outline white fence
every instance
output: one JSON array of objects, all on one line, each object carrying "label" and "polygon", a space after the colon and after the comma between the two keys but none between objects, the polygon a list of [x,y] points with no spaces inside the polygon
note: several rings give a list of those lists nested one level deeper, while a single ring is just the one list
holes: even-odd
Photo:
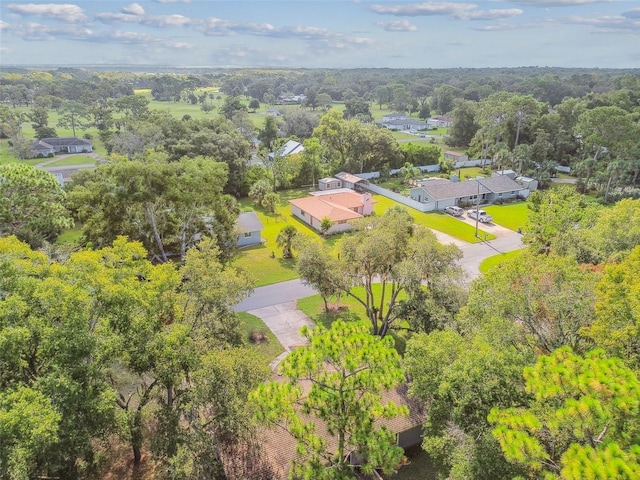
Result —
[{"label": "white fence", "polygon": [[493,160],[489,159],[473,159],[475,160],[470,160],[457,162],[453,165],[455,169],[470,167],[475,167],[485,165],[491,165]]},{"label": "white fence", "polygon": [[417,210],[421,212],[426,212],[435,210],[435,203],[424,203],[418,202],[402,195],[374,184],[370,184],[365,187],[373,193],[376,193],[391,199],[409,207]]},{"label": "white fence", "polygon": [[[456,169],[486,165],[491,165],[492,161],[491,159],[474,159],[476,160],[471,160],[456,162],[452,167]],[[427,173],[439,172],[441,169],[439,163],[434,165],[429,165],[413,167],[419,169],[422,173],[429,172]],[[380,171],[376,172],[368,172],[355,174],[357,177],[369,180],[375,178],[380,178]],[[389,174],[392,175],[396,175],[400,173],[402,169],[390,169]]]}]

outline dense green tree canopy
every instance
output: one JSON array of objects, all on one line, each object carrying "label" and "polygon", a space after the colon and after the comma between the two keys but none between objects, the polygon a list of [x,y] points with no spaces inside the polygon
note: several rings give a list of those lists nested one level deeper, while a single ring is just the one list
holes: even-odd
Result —
[{"label": "dense green tree canopy", "polygon": [[[369,335],[367,323],[337,321],[329,329],[319,326],[311,330],[305,327],[302,333],[311,342],[309,346],[299,348],[290,353],[280,366],[280,371],[290,379],[284,382],[270,382],[259,386],[253,396],[258,405],[258,418],[275,429],[284,427],[297,441],[297,458],[293,461],[291,473],[293,477],[341,480],[354,477],[349,460],[349,452],[358,452],[364,460],[362,471],[371,472],[375,467],[391,472],[399,463],[404,451],[395,445],[395,435],[376,420],[407,414],[407,407],[383,401],[381,394],[384,390],[395,388],[403,379],[399,356],[393,346],[392,337],[382,338]],[[331,442],[320,435],[317,422],[323,423]]]},{"label": "dense green tree canopy", "polygon": [[513,258],[505,261],[489,275],[481,277],[472,285],[467,306],[463,309],[462,324],[471,331],[493,325],[495,335],[531,353],[550,353],[560,347],[567,345],[578,351],[584,351],[590,344],[580,330],[592,323],[595,300],[595,287],[599,275],[579,266],[572,258],[537,256],[525,251]]},{"label": "dense green tree canopy", "polygon": [[495,424],[494,434],[499,441],[507,459],[512,462],[526,465],[534,478],[575,479],[579,478],[634,479],[640,472],[639,454],[640,440],[640,426],[637,421],[640,410],[640,381],[619,359],[606,357],[602,351],[593,351],[582,357],[573,353],[570,348],[564,347],[547,356],[541,356],[533,367],[524,370],[527,391],[536,397],[529,408],[492,409],[488,420]]},{"label": "dense green tree canopy", "polygon": [[108,245],[120,234],[141,241],[154,258],[165,262],[173,255],[185,260],[187,249],[194,244],[201,235],[207,234],[215,238],[225,257],[229,259],[235,245],[234,225],[239,209],[226,200],[222,193],[226,179],[227,165],[205,157],[188,158],[175,162],[167,162],[161,155],[157,154],[139,160],[129,161],[113,161],[81,175],[76,181],[70,195],[70,200],[83,224],[83,238],[96,247]]},{"label": "dense green tree canopy", "polygon": [[57,179],[51,174],[43,170],[25,164],[11,163],[0,166],[0,236],[15,235],[20,239],[29,243],[35,247],[39,247],[43,241],[54,241],[63,230],[73,226],[73,221],[66,207],[66,195]]}]

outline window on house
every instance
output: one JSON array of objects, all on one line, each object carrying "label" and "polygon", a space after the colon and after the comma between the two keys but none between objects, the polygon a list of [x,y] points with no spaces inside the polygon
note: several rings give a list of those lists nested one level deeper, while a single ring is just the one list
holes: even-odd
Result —
[{"label": "window on house", "polygon": [[498,196],[498,197],[502,197],[503,195],[503,193],[499,193]]},{"label": "window on house", "polygon": [[305,211],[302,211],[301,209],[301,215],[304,216],[306,215]]},{"label": "window on house", "polygon": [[252,233],[250,232],[245,232],[244,235],[245,238],[248,238],[252,236]]}]

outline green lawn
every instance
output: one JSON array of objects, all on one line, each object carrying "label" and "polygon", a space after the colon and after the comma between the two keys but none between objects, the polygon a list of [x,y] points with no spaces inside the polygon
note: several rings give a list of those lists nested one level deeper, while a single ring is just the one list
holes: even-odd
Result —
[{"label": "green lawn", "polygon": [[[260,318],[245,312],[239,312],[238,314],[241,321],[241,330],[248,344],[254,347],[264,358],[267,365],[285,350],[275,336]],[[259,343],[251,342],[251,336],[255,333],[266,335],[266,341]]]},{"label": "green lawn", "polygon": [[[328,328],[336,319],[351,320],[362,320],[367,319],[366,313],[364,307],[356,300],[346,295],[341,295],[339,301],[334,297],[330,298],[329,305],[330,310],[328,313],[324,311],[324,303],[320,294],[315,294],[298,300],[297,305],[299,309],[313,321],[317,324],[321,324]],[[406,343],[411,333],[406,330],[401,330],[397,331],[392,330],[390,334],[394,338],[396,350],[403,355],[406,348]],[[381,291],[381,284],[373,284],[372,289],[376,298],[379,298]],[[355,287],[352,291],[361,298],[364,298],[364,287]],[[398,300],[406,299],[406,294],[403,290],[398,296]],[[407,326],[406,322],[403,326]]]},{"label": "green lawn", "polygon": [[[404,207],[408,209],[417,224],[445,233],[472,244],[480,240],[475,237],[475,227],[450,216],[439,212],[435,212],[423,213],[416,210]],[[377,203],[375,204],[374,211],[379,215],[393,206],[397,206],[398,203],[386,197],[379,195],[374,195],[374,199]],[[495,239],[495,236],[479,229],[479,237],[485,239],[485,233],[488,240]]]},{"label": "green lawn", "polygon": [[479,267],[480,273],[486,273],[495,267],[501,265],[505,261],[518,255],[523,251],[521,249],[512,251],[496,255],[489,257],[482,261]]},{"label": "green lawn", "polygon": [[295,259],[282,259],[282,250],[277,246],[276,239],[281,229],[288,224],[292,224],[298,229],[298,235],[313,238],[319,238],[318,234],[310,227],[291,214],[288,200],[308,195],[308,189],[294,189],[279,192],[280,201],[275,214],[267,213],[265,209],[256,205],[248,197],[239,200],[242,210],[254,210],[265,228],[262,232],[263,244],[258,246],[242,249],[233,265],[250,272],[256,280],[256,286],[262,286],[298,278],[295,265]]},{"label": "green lawn", "polygon": [[[87,164],[95,164],[96,160],[91,156],[82,154],[83,155],[74,155],[63,158],[50,163],[47,163],[46,167],[63,166],[67,166]],[[48,160],[46,159],[40,159],[41,163]]]},{"label": "green lawn", "polygon": [[529,210],[527,207],[527,202],[522,201],[522,202],[499,205],[492,205],[483,207],[494,219],[494,223],[510,229],[514,231],[518,231],[518,228],[524,229],[528,220]]}]

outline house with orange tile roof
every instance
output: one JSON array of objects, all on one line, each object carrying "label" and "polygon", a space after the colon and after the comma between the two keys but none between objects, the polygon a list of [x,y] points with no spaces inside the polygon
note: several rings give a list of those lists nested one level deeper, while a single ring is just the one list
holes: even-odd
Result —
[{"label": "house with orange tile roof", "polygon": [[350,221],[362,218],[372,213],[374,202],[370,193],[359,193],[349,189],[343,188],[323,191],[312,192],[310,196],[289,201],[292,214],[309,225],[317,231],[321,231],[321,223],[324,218],[331,220],[332,226],[326,233],[330,234],[343,232],[351,229]]}]

